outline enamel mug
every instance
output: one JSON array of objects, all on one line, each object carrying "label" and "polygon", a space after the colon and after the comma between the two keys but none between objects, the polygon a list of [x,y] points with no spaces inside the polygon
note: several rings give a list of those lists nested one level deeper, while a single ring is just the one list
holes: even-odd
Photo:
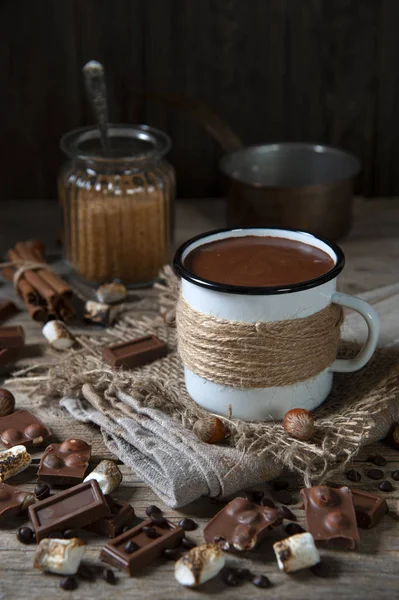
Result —
[{"label": "enamel mug", "polygon": [[[190,396],[199,405],[210,412],[228,416],[231,410],[232,416],[245,420],[281,420],[287,411],[293,408],[315,409],[327,398],[332,386],[334,372],[350,373],[359,370],[369,361],[377,346],[379,331],[379,319],[377,313],[369,304],[358,298],[336,291],[337,277],[344,267],[345,259],[343,252],[337,245],[306,232],[271,228],[241,228],[208,232],[191,239],[182,245],[176,253],[174,260],[175,271],[181,276],[181,290],[183,298],[195,311],[232,321],[251,322],[270,322],[296,319],[296,315],[306,317],[322,310],[332,303],[357,311],[365,320],[368,330],[368,336],[365,345],[354,359],[337,359],[331,366],[312,378],[293,385],[276,387],[244,389],[218,384],[202,377],[185,367],[185,385]],[[301,242],[321,249],[333,259],[334,265],[328,272],[314,279],[298,283],[276,287],[251,287],[223,284],[204,279],[189,271],[184,265],[185,259],[190,252],[201,245],[231,237],[262,236],[284,238]]]}]

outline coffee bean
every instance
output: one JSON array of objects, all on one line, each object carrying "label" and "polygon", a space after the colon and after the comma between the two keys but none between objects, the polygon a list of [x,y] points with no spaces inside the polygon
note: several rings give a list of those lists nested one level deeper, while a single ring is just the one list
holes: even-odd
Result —
[{"label": "coffee bean", "polygon": [[285,481],[277,481],[273,482],[273,487],[274,491],[286,490],[289,486],[289,483]]},{"label": "coffee bean", "polygon": [[197,544],[193,541],[187,538],[183,538],[181,542],[181,544],[185,549],[189,550],[197,546]]},{"label": "coffee bean", "polygon": [[279,511],[281,515],[284,519],[296,520],[296,516],[295,515],[289,508],[285,506],[281,506],[279,509]]},{"label": "coffee bean", "polygon": [[276,493],[276,498],[280,503],[285,504],[292,504],[294,503],[292,495],[289,491],[285,490],[281,490]]},{"label": "coffee bean", "polygon": [[349,481],[356,482],[362,481],[361,480],[361,474],[357,471],[353,469],[351,469],[345,473],[346,477]]},{"label": "coffee bean", "polygon": [[196,529],[197,527],[197,525],[192,519],[188,518],[184,518],[177,524],[186,531],[192,531]]},{"label": "coffee bean", "polygon": [[252,579],[252,583],[256,586],[262,588],[267,588],[271,587],[271,583],[269,579],[269,578],[264,575],[255,575]]},{"label": "coffee bean", "polygon": [[55,539],[64,539],[64,535],[63,532],[59,531],[52,531],[48,536],[48,538]]},{"label": "coffee bean", "polygon": [[163,552],[163,556],[168,559],[171,560],[176,561],[180,557],[180,553],[179,549],[173,548],[175,549],[165,549]]},{"label": "coffee bean", "polygon": [[85,581],[93,582],[96,581],[96,575],[93,569],[91,568],[87,565],[83,563],[79,566],[77,573],[80,578]]},{"label": "coffee bean", "polygon": [[289,536],[294,535],[301,533],[303,533],[305,530],[297,523],[289,523],[285,526],[285,530],[286,532]]},{"label": "coffee bean", "polygon": [[264,496],[264,492],[259,490],[256,490],[252,491],[252,498],[254,502],[260,502]]},{"label": "coffee bean", "polygon": [[159,537],[159,535],[155,528],[153,527],[149,527],[145,526],[147,527],[143,527],[142,532],[148,537],[152,539],[155,539]]},{"label": "coffee bean", "polygon": [[148,506],[145,512],[146,512],[146,515],[151,517],[153,515],[158,514],[156,515],[161,515],[162,513],[161,509],[159,508],[155,505],[152,505]]},{"label": "coffee bean", "polygon": [[129,554],[130,554],[138,550],[139,548],[138,544],[131,540],[127,542],[124,547],[124,551]]},{"label": "coffee bean", "polygon": [[71,591],[76,589],[78,586],[76,579],[72,576],[67,576],[60,581],[60,586],[63,590],[67,591]]},{"label": "coffee bean", "polygon": [[237,586],[239,582],[239,580],[235,574],[232,570],[230,570],[223,574],[223,579],[225,583],[226,584],[230,586]]},{"label": "coffee bean", "polygon": [[75,529],[68,529],[64,531],[63,535],[65,539],[78,538],[80,538],[81,533],[79,530]]},{"label": "coffee bean", "polygon": [[166,518],[161,515],[152,514],[151,517],[150,517],[153,524],[154,525],[160,527],[165,527],[167,524]]},{"label": "coffee bean", "polygon": [[390,481],[384,480],[378,485],[379,489],[384,492],[390,492],[394,489]]},{"label": "coffee bean", "polygon": [[315,565],[314,565],[308,569],[316,576],[319,577],[324,578],[329,576],[329,569],[326,564],[326,563],[321,561]]},{"label": "coffee bean", "polygon": [[372,460],[373,463],[378,466],[384,466],[387,464],[387,460],[382,456],[380,455],[376,455]]},{"label": "coffee bean", "polygon": [[34,542],[35,541],[34,537],[34,533],[32,529],[28,527],[25,526],[18,529],[17,534],[17,538],[21,543],[26,544],[30,544]]},{"label": "coffee bean", "polygon": [[252,579],[252,575],[251,571],[247,568],[235,568],[234,571],[235,574],[238,579],[248,581]]},{"label": "coffee bean", "polygon": [[396,480],[394,481],[399,481],[399,470],[394,470],[396,471],[393,471],[391,475],[392,479]]},{"label": "coffee bean", "polygon": [[276,507],[275,506],[274,502],[271,499],[267,498],[263,498],[261,501],[261,505],[264,506],[272,508]]},{"label": "coffee bean", "polygon": [[103,577],[106,582],[111,585],[115,585],[117,584],[117,580],[115,576],[114,572],[112,569],[106,568],[103,572]]},{"label": "coffee bean", "polygon": [[382,479],[384,476],[384,472],[378,469],[372,469],[367,472],[367,476],[371,479],[376,480]]},{"label": "coffee bean", "polygon": [[35,497],[39,500],[43,500],[49,497],[50,495],[50,488],[47,483],[43,483],[41,482],[36,485],[34,489],[34,493]]}]

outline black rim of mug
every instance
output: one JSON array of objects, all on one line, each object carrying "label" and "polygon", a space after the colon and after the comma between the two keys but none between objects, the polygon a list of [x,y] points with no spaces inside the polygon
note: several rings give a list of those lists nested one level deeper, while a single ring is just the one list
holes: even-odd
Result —
[{"label": "black rim of mug", "polygon": [[[304,230],[276,227],[261,227],[228,228],[217,229],[200,234],[188,240],[179,247],[175,254],[173,261],[173,268],[178,275],[187,281],[194,284],[207,289],[224,293],[248,295],[273,295],[291,293],[302,291],[317,287],[326,283],[337,277],[344,267],[345,263],[345,256],[341,248],[333,242]],[[291,232],[305,235],[312,239],[320,241],[327,245],[336,254],[336,263],[333,268],[322,275],[307,281],[281,286],[242,286],[219,283],[200,277],[185,267],[182,257],[187,249],[195,242],[203,239],[206,244],[206,239],[215,235],[222,233],[239,233],[253,230],[269,230],[285,232]]]}]

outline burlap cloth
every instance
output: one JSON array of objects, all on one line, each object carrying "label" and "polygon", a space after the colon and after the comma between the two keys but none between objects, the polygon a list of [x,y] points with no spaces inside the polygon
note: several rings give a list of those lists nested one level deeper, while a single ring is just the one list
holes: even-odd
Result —
[{"label": "burlap cloth", "polygon": [[[394,346],[379,349],[369,364],[356,374],[336,374],[332,392],[326,402],[315,411],[315,433],[310,441],[304,442],[288,437],[280,423],[246,423],[233,418],[226,420],[231,433],[229,440],[220,446],[202,443],[191,430],[196,421],[207,414],[188,397],[184,387],[182,366],[176,351],[176,336],[174,327],[169,325],[157,314],[144,316],[132,307],[114,328],[107,330],[103,337],[79,337],[80,348],[70,352],[37,379],[29,373],[28,385],[41,393],[41,401],[51,410],[55,410],[54,396],[61,396],[60,405],[78,420],[97,424],[110,451],[132,469],[171,507],[180,507],[202,496],[222,497],[273,478],[288,468],[298,473],[306,485],[321,482],[343,468],[362,446],[384,437],[394,421],[399,421],[399,408],[397,388],[399,369],[399,352]],[[134,371],[115,371],[100,358],[103,344],[154,333],[169,345],[168,357]],[[176,282],[167,270],[168,285],[161,290],[161,303],[167,310],[167,320],[173,323],[173,308],[176,296]],[[357,337],[362,325],[352,315],[345,335],[356,342],[342,344],[341,354],[348,356],[358,351]],[[386,323],[385,336],[396,335],[393,325]],[[397,297],[390,310],[399,305]],[[392,318],[392,323],[398,321],[396,313]]]}]

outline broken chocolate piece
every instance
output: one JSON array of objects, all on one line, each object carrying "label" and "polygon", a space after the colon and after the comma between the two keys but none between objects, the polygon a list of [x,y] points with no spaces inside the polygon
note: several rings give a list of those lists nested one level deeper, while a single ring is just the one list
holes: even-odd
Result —
[{"label": "broken chocolate piece", "polygon": [[377,525],[382,518],[389,510],[386,500],[376,495],[357,490],[351,490],[353,502],[357,520],[358,527],[369,529]]},{"label": "broken chocolate piece", "polygon": [[90,460],[91,454],[91,446],[81,439],[66,439],[62,444],[53,444],[47,447],[41,458],[40,465],[38,471],[38,481],[42,481],[59,485],[73,485],[82,482]]},{"label": "broken chocolate piece", "polygon": [[111,511],[111,515],[98,520],[87,527],[85,529],[110,538],[115,538],[121,533],[125,526],[130,525],[129,529],[131,529],[135,517],[135,513],[133,507],[127,503],[115,500],[109,496],[105,496],[107,502]]},{"label": "broken chocolate piece", "polygon": [[224,507],[206,526],[204,530],[204,537],[207,542],[211,543],[221,541],[223,550],[233,550],[242,551],[249,550],[262,541],[269,530],[282,523],[282,517],[278,509],[269,507],[256,505],[247,499],[239,497],[237,497]]},{"label": "broken chocolate piece", "polygon": [[155,336],[150,335],[145,337],[140,338],[130,341],[112,345],[103,349],[103,359],[107,361],[111,366],[116,367],[134,368],[154,361],[164,357],[167,353],[167,345]]},{"label": "broken chocolate piece", "polygon": [[99,487],[98,483],[94,479],[88,482],[82,483],[60,493],[56,494],[29,507],[29,514],[35,533],[37,542],[49,536],[50,532],[61,531],[74,528],[78,529],[83,528],[104,517],[110,515],[110,509]]},{"label": "broken chocolate piece", "polygon": [[305,488],[301,490],[301,495],[304,501],[304,505],[308,532],[312,534],[315,541],[326,541],[330,542],[335,540],[352,549],[356,548],[359,540],[359,535],[356,522],[356,517],[351,493],[348,487],[334,488],[326,486],[318,486],[310,488]]},{"label": "broken chocolate piece", "polygon": [[10,326],[6,327],[0,327],[0,348],[5,349],[9,349],[20,348],[24,346],[25,338],[24,329],[20,326]]},{"label": "broken chocolate piece", "polygon": [[30,493],[21,490],[17,488],[2,482],[0,485],[0,518],[9,517],[13,517],[25,511],[29,506],[35,502],[35,497]]},{"label": "broken chocolate piece", "polygon": [[[166,526],[162,527],[156,527],[150,519],[146,521],[122,534],[105,545],[102,550],[100,556],[101,560],[121,570],[125,571],[132,576],[155,559],[162,556],[164,550],[168,548],[175,548],[179,546],[184,535],[184,530],[166,521]],[[155,529],[158,537],[154,538],[148,537],[144,531],[148,526]],[[131,544],[134,550],[129,551]]]},{"label": "broken chocolate piece", "polygon": [[51,438],[51,433],[47,426],[38,418],[34,414],[27,410],[19,410],[0,418],[0,441],[8,448],[18,445],[41,445]]},{"label": "broken chocolate piece", "polygon": [[17,309],[15,305],[11,300],[5,298],[1,298],[3,299],[0,299],[0,323],[2,323],[7,320],[15,314],[17,313]]}]

